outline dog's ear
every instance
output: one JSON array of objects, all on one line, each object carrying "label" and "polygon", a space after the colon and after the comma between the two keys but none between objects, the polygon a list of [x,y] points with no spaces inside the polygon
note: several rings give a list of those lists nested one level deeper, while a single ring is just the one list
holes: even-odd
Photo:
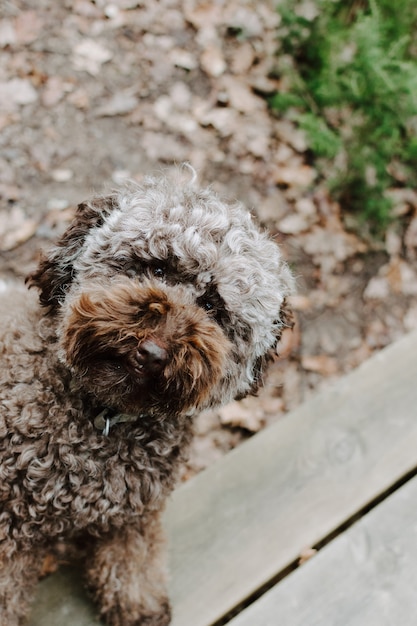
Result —
[{"label": "dog's ear", "polygon": [[292,331],[295,324],[295,319],[294,314],[286,298],[285,298],[280,310],[279,319],[277,320],[274,345],[263,355],[258,358],[254,367],[254,380],[252,386],[246,394],[235,399],[241,399],[247,395],[257,395],[258,390],[262,387],[265,373],[269,364],[278,358],[285,358],[291,350],[287,344],[286,348],[283,347],[286,354],[282,354],[280,350],[280,345],[284,334]]},{"label": "dog's ear", "polygon": [[79,204],[72,222],[50,254],[42,257],[38,266],[26,279],[30,287],[34,286],[40,289],[40,301],[43,306],[48,306],[55,308],[64,297],[68,288],[73,279],[74,273],[73,265],[81,250],[87,234],[91,228],[101,226],[105,219],[118,204],[114,195],[106,197],[98,197],[90,201]]}]

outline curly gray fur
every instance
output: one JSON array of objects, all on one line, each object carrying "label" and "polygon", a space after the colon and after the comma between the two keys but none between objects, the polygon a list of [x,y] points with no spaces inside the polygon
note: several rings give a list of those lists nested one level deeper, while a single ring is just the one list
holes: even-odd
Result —
[{"label": "curly gray fur", "polygon": [[[284,299],[292,290],[292,277],[277,245],[255,225],[249,213],[239,203],[225,204],[209,189],[198,190],[190,183],[150,177],[140,185],[132,184],[106,197],[98,197],[80,205],[73,223],[28,281],[40,290],[40,298],[15,283],[0,282],[0,564],[0,623],[4,626],[22,625],[46,552],[59,540],[86,544],[85,570],[87,583],[103,617],[111,626],[165,626],[171,619],[165,588],[160,512],[173,487],[191,437],[193,415],[205,407],[213,407],[255,391],[269,356],[289,318]],[[97,418],[105,410],[115,415],[108,434],[97,429]]]}]

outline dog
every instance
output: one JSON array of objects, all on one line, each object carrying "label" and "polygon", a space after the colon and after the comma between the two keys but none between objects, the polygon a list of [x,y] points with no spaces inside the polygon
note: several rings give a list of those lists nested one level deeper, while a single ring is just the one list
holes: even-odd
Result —
[{"label": "dog", "polygon": [[150,177],[79,205],[72,223],[50,253],[42,259],[27,281],[30,288],[0,281],[0,625],[21,626],[25,621],[46,554],[57,544],[84,545],[83,569],[87,586],[103,620],[111,626],[166,626],[172,618],[167,594],[164,537],[160,519],[167,498],[174,486],[192,436],[193,417],[199,412],[257,392],[264,371],[284,328],[292,323],[287,301],[293,287],[293,278],[277,244],[256,226],[249,212],[240,203],[225,203],[210,189],[197,189],[193,173],[187,181],[163,176]]}]

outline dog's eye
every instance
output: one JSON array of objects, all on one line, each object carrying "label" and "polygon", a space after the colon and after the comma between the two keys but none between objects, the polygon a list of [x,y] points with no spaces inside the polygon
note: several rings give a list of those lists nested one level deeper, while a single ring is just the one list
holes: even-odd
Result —
[{"label": "dog's eye", "polygon": [[154,276],[158,278],[164,278],[166,274],[165,269],[164,267],[160,266],[154,266],[152,270]]},{"label": "dog's eye", "polygon": [[216,309],[215,305],[210,299],[204,298],[199,298],[197,302],[200,307],[207,312],[212,314],[215,313]]},{"label": "dog's eye", "polygon": [[214,311],[215,307],[214,308],[214,304],[209,301],[205,301],[203,304],[203,308],[208,312]]}]

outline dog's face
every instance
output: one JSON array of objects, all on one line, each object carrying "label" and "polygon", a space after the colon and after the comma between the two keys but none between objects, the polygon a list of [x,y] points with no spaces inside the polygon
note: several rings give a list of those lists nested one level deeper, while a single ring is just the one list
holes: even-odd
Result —
[{"label": "dog's face", "polygon": [[58,316],[62,358],[87,391],[95,396],[98,402],[128,413],[144,412],[161,415],[188,413],[246,395],[257,387],[269,351],[274,347],[287,320],[284,302],[293,282],[277,246],[255,227],[248,212],[238,205],[226,206],[210,190],[196,191],[190,186],[178,186],[163,179],[147,179],[142,186],[131,187],[111,196],[80,205],[74,221],[54,251],[29,279],[41,289],[41,303],[50,307],[50,314]]}]

